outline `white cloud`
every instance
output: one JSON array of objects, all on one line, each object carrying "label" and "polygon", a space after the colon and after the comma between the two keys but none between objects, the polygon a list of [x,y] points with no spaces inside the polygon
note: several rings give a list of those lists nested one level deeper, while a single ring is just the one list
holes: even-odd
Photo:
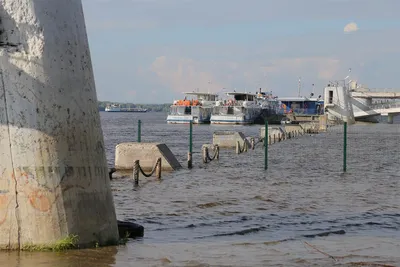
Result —
[{"label": "white cloud", "polygon": [[171,58],[164,56],[160,56],[155,59],[151,66],[151,70],[156,74],[161,83],[170,88],[176,92],[191,91],[197,88],[201,91],[217,92],[223,88],[223,84],[219,83],[210,71],[212,71],[213,66],[206,66],[195,60],[188,58]]},{"label": "white cloud", "polygon": [[248,61],[227,61],[223,60],[217,61],[213,60],[209,61],[169,56],[160,56],[155,59],[149,69],[157,75],[159,83],[165,86],[176,92],[191,91],[197,88],[201,90],[209,90],[213,92],[219,92],[224,88],[251,91],[255,90],[260,87],[267,87],[274,91],[279,91],[280,94],[292,94],[296,87],[297,76],[305,77],[305,82],[311,84],[313,83],[323,85],[328,80],[336,77],[340,71],[340,60],[329,57],[301,57],[285,58],[262,61],[258,60]]},{"label": "white cloud", "polygon": [[357,24],[353,22],[349,23],[344,27],[344,32],[346,33],[358,31],[359,29]]},{"label": "white cloud", "polygon": [[275,60],[266,66],[263,66],[262,69],[265,73],[272,73],[285,74],[283,73],[294,74],[298,73],[302,70],[307,69],[312,72],[317,74],[315,78],[323,80],[332,79],[338,71],[340,65],[340,61],[336,59],[327,57],[306,57],[302,58],[283,58]]}]

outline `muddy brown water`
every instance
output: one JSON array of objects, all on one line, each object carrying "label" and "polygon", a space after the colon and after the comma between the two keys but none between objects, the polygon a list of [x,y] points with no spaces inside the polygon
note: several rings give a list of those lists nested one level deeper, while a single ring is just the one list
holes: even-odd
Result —
[{"label": "muddy brown water", "polygon": [[137,120],[142,119],[142,142],[165,142],[185,168],[175,172],[164,172],[162,180],[141,177],[140,186],[135,188],[131,177],[118,177],[111,182],[118,219],[140,223],[145,227],[145,238],[129,241],[126,246],[52,253],[0,253],[0,266],[86,266],[304,266],[400,266],[400,122],[397,117],[395,124],[367,124],[350,126],[348,136],[348,173],[342,174],[342,152],[343,136],[341,127],[334,127],[327,133],[303,136],[272,145],[269,149],[269,170],[263,171],[263,150],[260,145],[253,151],[238,155],[232,150],[220,150],[220,160],[204,165],[201,160],[201,144],[212,143],[212,133],[216,130],[240,130],[247,136],[258,136],[260,126],[194,126],[194,165],[192,170],[186,169],[186,155],[188,148],[188,125],[166,125],[166,113],[109,113],[101,112],[102,124],[109,167],[113,166],[115,145],[122,142],[137,140]]}]

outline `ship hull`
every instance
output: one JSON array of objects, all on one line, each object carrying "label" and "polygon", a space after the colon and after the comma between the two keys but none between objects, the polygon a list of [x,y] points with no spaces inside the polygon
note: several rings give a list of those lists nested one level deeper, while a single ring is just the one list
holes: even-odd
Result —
[{"label": "ship hull", "polygon": [[189,124],[192,120],[194,124],[206,124],[210,123],[210,121],[206,119],[199,119],[198,117],[188,116],[173,116],[169,115],[167,118],[167,123],[170,124]]},{"label": "ship hull", "polygon": [[244,116],[238,116],[220,115],[212,115],[211,120],[211,124],[215,124],[234,125],[245,125],[252,124],[254,123],[254,119],[248,119]]},{"label": "ship hull", "polygon": [[109,112],[116,113],[116,112],[121,113],[145,113],[148,111],[119,111],[109,110],[105,110],[105,112]]},{"label": "ship hull", "polygon": [[266,122],[268,122],[270,124],[280,124],[282,119],[286,116],[284,114],[280,114],[276,112],[273,110],[267,109],[263,109],[261,113],[257,118],[254,123],[257,124],[263,124]]}]

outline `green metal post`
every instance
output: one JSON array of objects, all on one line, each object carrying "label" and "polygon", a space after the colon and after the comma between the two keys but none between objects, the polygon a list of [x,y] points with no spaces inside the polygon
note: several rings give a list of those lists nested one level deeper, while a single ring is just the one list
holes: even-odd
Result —
[{"label": "green metal post", "polygon": [[192,142],[193,126],[193,121],[190,121],[190,131],[189,135],[190,133],[189,140],[189,152],[192,153]]},{"label": "green metal post", "polygon": [[344,141],[343,158],[343,172],[346,172],[347,170],[347,122],[344,122]]},{"label": "green metal post", "polygon": [[138,141],[140,144],[141,140],[141,120],[138,120]]},{"label": "green metal post", "polygon": [[192,168],[192,142],[193,126],[193,121],[190,121],[189,134],[189,146],[188,163],[188,168]]},{"label": "green metal post", "polygon": [[265,124],[265,135],[264,139],[265,155],[265,159],[264,164],[265,166],[264,167],[266,171],[268,168],[268,121],[266,121]]}]

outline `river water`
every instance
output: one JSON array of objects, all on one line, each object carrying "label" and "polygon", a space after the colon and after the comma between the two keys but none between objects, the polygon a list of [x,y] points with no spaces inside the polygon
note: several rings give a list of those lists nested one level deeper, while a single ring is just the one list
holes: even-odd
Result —
[{"label": "river water", "polygon": [[327,133],[308,135],[271,145],[269,149],[269,169],[264,171],[264,156],[261,144],[253,151],[238,155],[232,150],[221,150],[219,161],[203,164],[201,158],[201,144],[212,143],[212,133],[217,130],[234,130],[243,132],[247,136],[259,136],[260,126],[225,126],[195,125],[193,129],[194,152],[193,157],[194,165],[192,171],[185,168],[188,148],[188,125],[166,125],[166,113],[110,113],[100,112],[109,166],[113,167],[115,147],[118,143],[137,140],[137,120],[142,119],[142,142],[159,142],[167,144],[183,166],[181,170],[173,172],[164,172],[161,182],[154,178],[141,178],[139,187],[135,188],[131,177],[117,177],[111,182],[118,219],[140,223],[145,227],[145,235],[143,239],[129,241],[126,246],[74,251],[62,253],[0,253],[0,266],[119,266],[348,266],[400,266],[400,123],[398,119],[391,125],[383,123],[348,126],[348,172],[342,173],[342,152],[343,136],[341,127],[333,127]]}]

